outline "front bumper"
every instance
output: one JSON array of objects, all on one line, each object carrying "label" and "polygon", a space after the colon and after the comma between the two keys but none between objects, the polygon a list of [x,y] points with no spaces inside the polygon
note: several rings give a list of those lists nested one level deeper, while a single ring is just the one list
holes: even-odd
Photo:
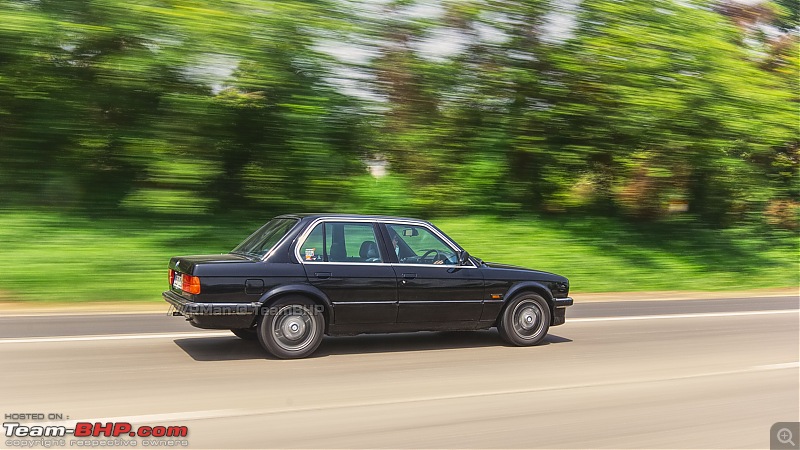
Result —
[{"label": "front bumper", "polygon": [[570,306],[571,306],[575,303],[571,297],[567,297],[565,298],[556,298],[553,300],[555,309],[556,308],[560,308]]},{"label": "front bumper", "polygon": [[259,303],[218,303],[194,302],[178,295],[171,291],[166,291],[161,294],[165,301],[170,304],[174,311],[184,316],[195,327],[209,329],[223,329],[248,328],[253,325],[259,307]]},{"label": "front bumper", "polygon": [[565,324],[566,319],[566,307],[571,306],[575,303],[571,297],[567,297],[565,298],[559,298],[553,299],[553,316],[551,326],[556,326]]}]

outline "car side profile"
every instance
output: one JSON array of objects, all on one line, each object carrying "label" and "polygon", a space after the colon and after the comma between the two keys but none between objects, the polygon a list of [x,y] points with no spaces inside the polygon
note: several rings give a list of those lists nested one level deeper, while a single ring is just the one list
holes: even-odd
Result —
[{"label": "car side profile", "polygon": [[564,324],[566,307],[573,305],[567,278],[550,273],[483,261],[472,256],[430,222],[411,218],[334,214],[289,214],[272,219],[227,254],[172,257],[169,264],[169,289],[161,295],[174,309],[174,314],[184,316],[193,326],[209,329],[229,329],[239,338],[259,341],[265,350],[279,358],[303,358],[318,349],[324,335],[450,330],[479,330],[497,327],[501,337],[511,345],[528,346],[540,343],[546,336],[550,327]]}]

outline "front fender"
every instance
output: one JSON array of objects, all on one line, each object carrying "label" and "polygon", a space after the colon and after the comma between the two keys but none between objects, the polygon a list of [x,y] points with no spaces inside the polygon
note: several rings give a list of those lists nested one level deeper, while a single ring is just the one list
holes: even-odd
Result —
[{"label": "front fender", "polygon": [[[496,327],[502,313],[510,300],[515,296],[522,292],[534,292],[542,296],[548,304],[552,315],[555,311],[553,298],[548,288],[542,283],[535,281],[521,281],[512,285],[505,293],[503,302],[496,310],[497,316],[494,316],[494,323]],[[486,311],[486,305],[483,310]]]},{"label": "front fender", "polygon": [[271,289],[261,296],[258,302],[257,302],[259,309],[263,306],[268,304],[274,299],[280,296],[290,294],[297,294],[309,297],[313,300],[321,302],[325,307],[328,312],[328,316],[329,323],[334,323],[334,309],[332,303],[322,291],[311,285],[301,284],[294,284],[290,285],[282,285]]},{"label": "front fender", "polygon": [[505,295],[506,302],[522,291],[533,291],[541,295],[548,303],[552,309],[553,303],[553,296],[549,289],[542,283],[535,281],[521,281],[511,286]]}]

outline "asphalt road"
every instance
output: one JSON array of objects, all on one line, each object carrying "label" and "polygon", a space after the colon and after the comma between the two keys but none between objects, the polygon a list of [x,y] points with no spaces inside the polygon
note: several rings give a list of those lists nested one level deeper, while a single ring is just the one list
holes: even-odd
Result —
[{"label": "asphalt road", "polygon": [[504,346],[495,332],[426,333],[327,338],[313,358],[285,362],[267,358],[256,343],[242,341],[225,332],[196,330],[177,317],[150,314],[0,317],[0,413],[61,413],[70,421],[127,421],[137,425],[186,425],[191,448],[376,448],[769,448],[770,426],[777,421],[800,421],[799,302],[797,297],[576,304],[569,310],[567,324],[552,328],[546,344],[528,349]]}]

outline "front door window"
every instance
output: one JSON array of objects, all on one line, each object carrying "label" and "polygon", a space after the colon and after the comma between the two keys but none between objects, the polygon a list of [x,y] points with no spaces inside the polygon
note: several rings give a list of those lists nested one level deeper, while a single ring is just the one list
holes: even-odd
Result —
[{"label": "front door window", "polygon": [[392,245],[400,263],[405,264],[458,265],[458,258],[456,252],[441,239],[425,227],[420,226],[393,224],[386,224],[392,240]]}]

